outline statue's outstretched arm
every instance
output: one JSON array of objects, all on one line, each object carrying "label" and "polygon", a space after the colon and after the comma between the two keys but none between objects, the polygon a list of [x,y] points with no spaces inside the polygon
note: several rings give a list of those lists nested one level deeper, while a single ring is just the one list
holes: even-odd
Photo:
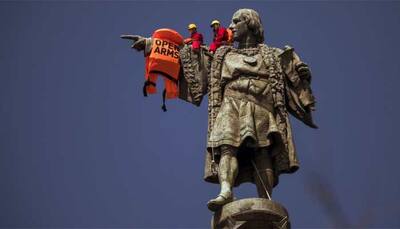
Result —
[{"label": "statue's outstretched arm", "polygon": [[152,46],[152,40],[151,38],[147,38],[139,35],[121,35],[120,38],[125,39],[133,41],[132,42],[131,48],[136,50],[138,51],[142,51],[144,52],[144,56],[148,56],[150,54]]},{"label": "statue's outstretched arm", "polygon": [[143,37],[138,35],[121,35],[120,37],[123,39],[131,40],[132,42],[131,48],[138,50],[136,51],[141,51],[145,49],[146,42],[146,38]]},{"label": "statue's outstretched arm", "polygon": [[[181,69],[179,79],[179,98],[183,100],[196,105],[199,106],[204,96],[207,92],[207,82],[210,63],[210,56],[207,50],[203,48],[196,52],[192,50],[191,45],[183,45],[179,46],[180,52],[180,58]],[[148,38],[138,35],[121,35],[121,39],[126,39],[132,41],[131,48],[139,51],[143,51],[145,57],[146,56],[150,55],[152,48],[152,38]]]}]

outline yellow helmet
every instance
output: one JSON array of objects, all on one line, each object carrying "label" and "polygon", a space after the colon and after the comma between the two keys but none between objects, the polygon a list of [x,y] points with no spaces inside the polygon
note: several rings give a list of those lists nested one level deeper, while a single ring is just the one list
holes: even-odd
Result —
[{"label": "yellow helmet", "polygon": [[214,24],[219,24],[221,23],[217,20],[213,20],[210,25],[212,28]]},{"label": "yellow helmet", "polygon": [[188,30],[194,29],[198,29],[197,28],[196,24],[192,24],[194,23],[188,25]]}]

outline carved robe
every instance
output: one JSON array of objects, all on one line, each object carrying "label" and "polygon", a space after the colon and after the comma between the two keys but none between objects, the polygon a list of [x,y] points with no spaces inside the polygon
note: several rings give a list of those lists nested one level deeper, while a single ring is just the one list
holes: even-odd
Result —
[{"label": "carved robe", "polygon": [[192,51],[190,46],[184,46],[180,51],[180,57],[182,69],[179,81],[179,98],[199,106],[205,94],[208,94],[208,115],[209,119],[205,162],[204,179],[209,182],[218,183],[219,145],[228,144],[238,147],[239,173],[235,182],[235,186],[239,185],[244,182],[254,182],[253,169],[249,161],[256,148],[261,147],[269,147],[275,174],[275,181],[274,186],[278,184],[280,173],[293,173],[299,168],[288,115],[290,113],[310,127],[316,128],[312,121],[310,108],[314,106],[315,102],[310,86],[311,77],[302,80],[295,68],[301,61],[291,48],[285,50],[269,47],[261,43],[258,47],[247,49],[236,49],[230,46],[221,46],[213,56],[209,55],[205,48],[198,53]]}]

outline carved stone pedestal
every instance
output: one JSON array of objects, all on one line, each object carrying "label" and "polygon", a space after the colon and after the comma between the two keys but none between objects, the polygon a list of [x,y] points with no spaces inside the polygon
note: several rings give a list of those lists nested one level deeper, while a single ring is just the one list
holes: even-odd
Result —
[{"label": "carved stone pedestal", "polygon": [[259,228],[266,229],[290,229],[290,223],[288,214],[285,208],[278,203],[267,199],[257,198],[249,198],[247,199],[241,199],[227,204],[221,209],[215,213],[210,224],[212,229],[255,229]]}]

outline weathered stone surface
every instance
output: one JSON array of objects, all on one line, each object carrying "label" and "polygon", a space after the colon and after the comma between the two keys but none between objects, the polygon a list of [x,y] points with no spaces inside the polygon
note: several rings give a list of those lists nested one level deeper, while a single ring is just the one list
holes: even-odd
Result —
[{"label": "weathered stone surface", "polygon": [[280,228],[285,229],[290,228],[290,223],[288,214],[285,208],[277,202],[271,200],[260,198],[248,198],[235,201],[225,205],[218,211],[214,215],[211,224],[211,229],[254,229],[261,228],[270,229]]}]

